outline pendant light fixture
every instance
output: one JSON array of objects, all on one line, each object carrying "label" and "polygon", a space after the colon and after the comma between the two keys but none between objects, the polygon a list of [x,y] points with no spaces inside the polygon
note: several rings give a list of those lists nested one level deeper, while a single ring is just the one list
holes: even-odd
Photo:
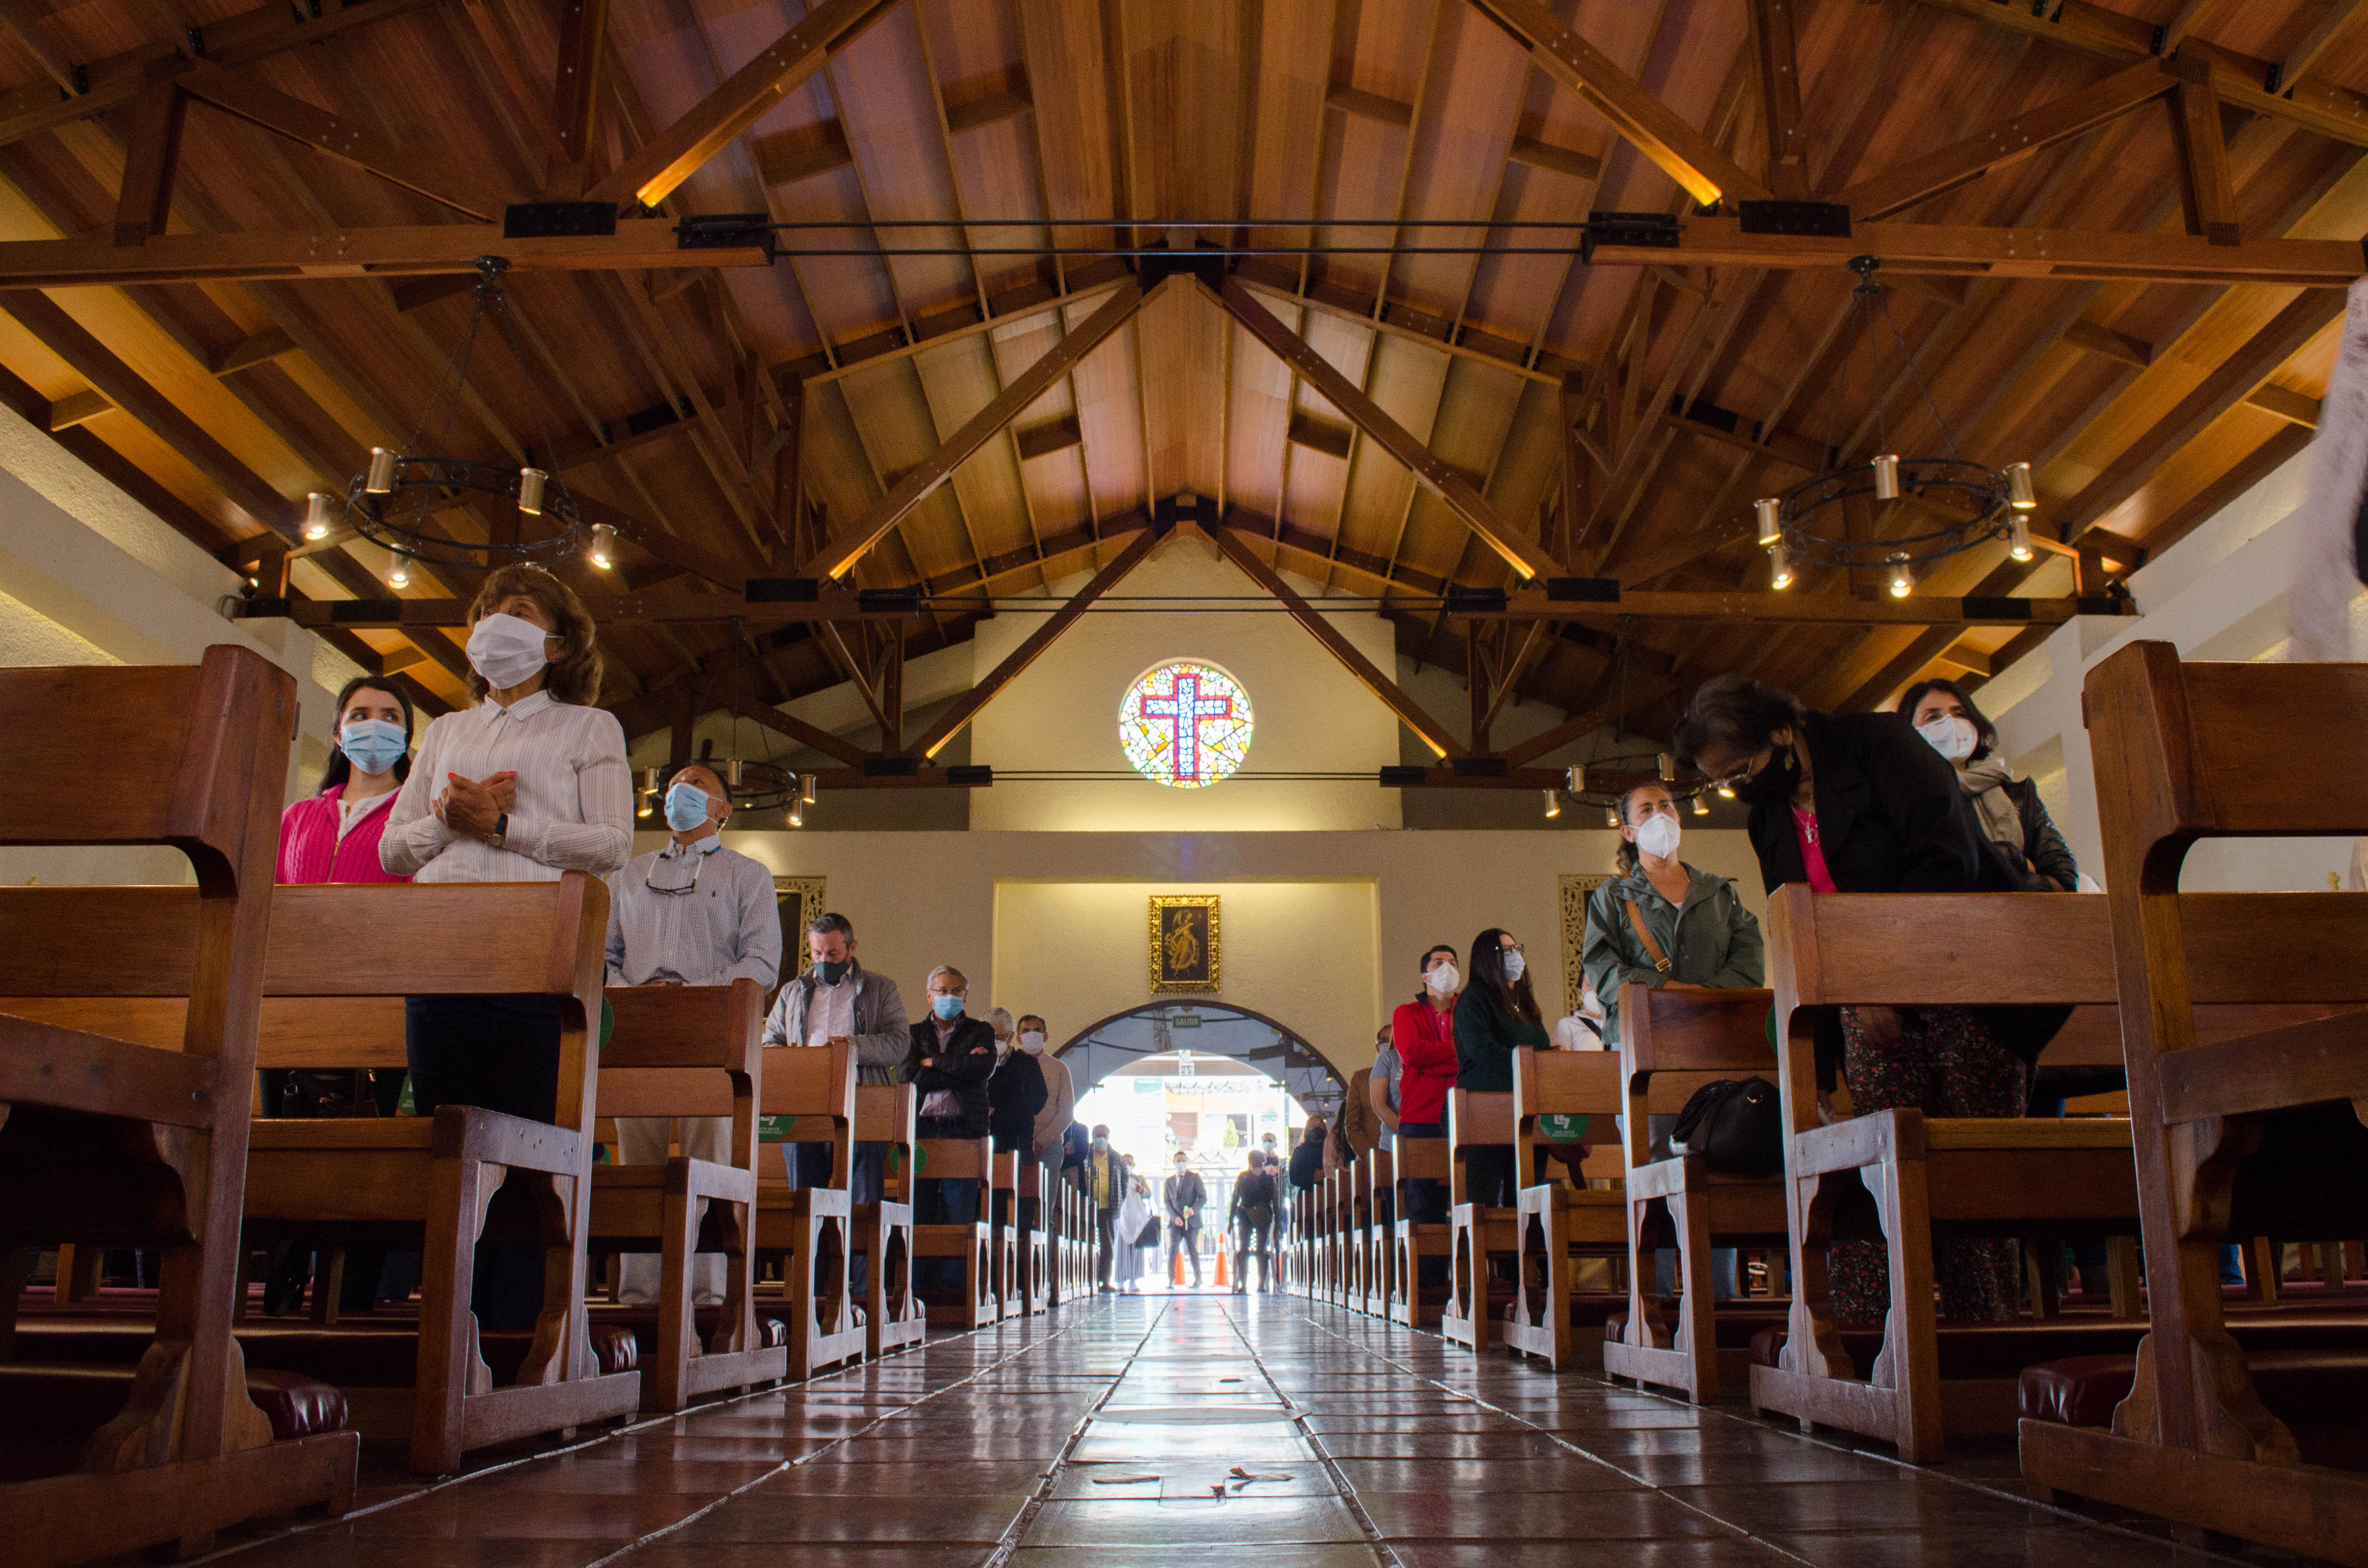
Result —
[{"label": "pendant light fixture", "polygon": [[[485,570],[515,562],[550,563],[578,550],[582,529],[575,504],[563,478],[532,459],[517,467],[452,454],[450,445],[458,414],[470,391],[469,377],[481,331],[489,317],[523,371],[527,362],[518,347],[501,278],[509,263],[497,256],[477,257],[479,278],[465,329],[404,448],[372,447],[369,464],[347,484],[345,520],[358,534],[406,558],[432,564]],[[540,527],[522,527],[479,543],[455,534],[437,515],[475,497],[513,507],[521,521],[539,519]],[[615,531],[611,528],[586,552],[604,570],[614,563]],[[553,449],[546,433],[529,451],[548,454]],[[329,521],[325,497],[319,516],[325,537]]]},{"label": "pendant light fixture", "polygon": [[1561,812],[1560,791],[1549,789],[1543,791],[1544,801],[1544,817],[1549,821],[1558,818]]},{"label": "pendant light fixture", "polygon": [[[2028,463],[1992,468],[1963,458],[1889,310],[1885,289],[1874,280],[1879,258],[1861,256],[1849,265],[1861,279],[1851,294],[1850,321],[1828,416],[1826,465],[1816,476],[1781,494],[1754,502],[1756,538],[1771,558],[1770,587],[1779,591],[1792,585],[1801,563],[1882,571],[1890,595],[1901,597],[1912,591],[1913,570],[1993,540],[2006,541],[2015,560],[2031,560],[2028,516],[2037,503]],[[1895,347],[1939,431],[1946,455],[1906,456],[1889,449],[1883,373],[1887,352]],[[1852,366],[1864,346],[1874,454],[1864,462],[1840,466],[1836,422],[1850,400]],[[1872,527],[1844,523],[1846,505],[1854,502],[1877,507]]]},{"label": "pendant light fixture", "polygon": [[332,529],[329,509],[333,499],[327,493],[315,491],[308,494],[305,519],[302,528],[302,538],[307,541],[316,542],[326,538]]}]

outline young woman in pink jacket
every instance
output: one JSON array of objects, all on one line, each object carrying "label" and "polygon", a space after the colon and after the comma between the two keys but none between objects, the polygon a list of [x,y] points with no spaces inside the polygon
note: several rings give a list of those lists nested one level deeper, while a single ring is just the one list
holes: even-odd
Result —
[{"label": "young woman in pink jacket", "polygon": [[393,803],[409,772],[412,716],[409,701],[401,692],[364,676],[346,684],[336,704],[337,742],[316,795],[289,806],[282,817],[277,880],[279,884],[408,881],[411,878],[382,869],[379,844]]}]

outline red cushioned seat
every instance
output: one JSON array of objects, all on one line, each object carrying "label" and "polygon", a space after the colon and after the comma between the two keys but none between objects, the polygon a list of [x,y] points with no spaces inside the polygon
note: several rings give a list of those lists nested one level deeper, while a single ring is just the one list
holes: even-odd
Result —
[{"label": "red cushioned seat", "polygon": [[2133,1388],[2135,1365],[2135,1356],[2102,1355],[2066,1358],[2024,1369],[2018,1382],[2018,1410],[2023,1418],[2077,1426],[2110,1426],[2113,1410]]},{"label": "red cushioned seat", "polygon": [[589,1328],[588,1336],[591,1348],[602,1374],[612,1374],[635,1369],[638,1360],[638,1339],[630,1327],[594,1323]]},{"label": "red cushioned seat", "polygon": [[[2272,1349],[2248,1351],[2247,1360],[2262,1403],[2289,1427],[2305,1461],[2352,1470],[2368,1468],[2368,1426],[2358,1415],[2368,1400],[2368,1349]],[[2062,1359],[2024,1369],[2018,1384],[2018,1408],[2024,1418],[2089,1427],[2111,1426],[2114,1410],[2135,1385],[2135,1357],[2102,1355]]]},{"label": "red cushioned seat", "polygon": [[789,1326],[783,1320],[768,1317],[758,1317],[757,1321],[758,1344],[761,1348],[785,1347],[789,1342]]}]

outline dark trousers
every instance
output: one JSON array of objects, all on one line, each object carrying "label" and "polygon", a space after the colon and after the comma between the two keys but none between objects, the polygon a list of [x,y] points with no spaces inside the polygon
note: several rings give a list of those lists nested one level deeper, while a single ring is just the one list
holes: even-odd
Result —
[{"label": "dark trousers", "polygon": [[[416,1110],[428,1117],[441,1105],[466,1105],[545,1123],[554,1120],[562,1029],[559,1002],[545,996],[488,995],[407,998],[406,1043]],[[471,1308],[486,1330],[531,1330],[544,1301],[544,1250],[535,1243],[479,1241]]]},{"label": "dark trousers", "polygon": [[[916,1182],[916,1224],[970,1224],[975,1222],[979,1211],[978,1198],[979,1180],[975,1177],[920,1179]],[[962,1256],[917,1257],[913,1260],[913,1280],[915,1288],[928,1294],[957,1296],[969,1285],[970,1254]]]},{"label": "dark trousers", "polygon": [[[851,1151],[849,1169],[849,1204],[859,1207],[880,1202],[884,1195],[884,1182],[889,1144],[880,1142],[859,1142]],[[834,1153],[832,1144],[816,1142],[788,1145],[796,1151],[792,1170],[797,1187],[803,1189],[826,1187],[831,1180]],[[868,1291],[869,1253],[852,1253],[849,1258],[849,1292],[858,1299]]]},{"label": "dark trousers", "polygon": [[1099,1209],[1097,1212],[1097,1229],[1099,1243],[1097,1270],[1098,1284],[1106,1289],[1110,1285],[1113,1267],[1114,1250],[1115,1209]]},{"label": "dark trousers", "polygon": [[1274,1229],[1273,1224],[1257,1225],[1246,1217],[1235,1221],[1235,1290],[1238,1294],[1248,1288],[1248,1261],[1254,1252],[1258,1264],[1257,1290],[1266,1292],[1270,1287],[1269,1237]]},{"label": "dark trousers", "polygon": [[[1419,1224],[1444,1224],[1448,1222],[1446,1188],[1441,1183],[1429,1179],[1405,1181],[1406,1218]],[[1401,1123],[1395,1135],[1402,1140],[1444,1140],[1445,1129],[1441,1123]]]}]

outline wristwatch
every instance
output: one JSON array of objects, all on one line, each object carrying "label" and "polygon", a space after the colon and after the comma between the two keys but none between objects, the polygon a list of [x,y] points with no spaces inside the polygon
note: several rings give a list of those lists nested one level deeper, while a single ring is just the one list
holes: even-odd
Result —
[{"label": "wristwatch", "polygon": [[491,846],[497,848],[504,848],[507,828],[507,816],[506,812],[498,814],[495,830],[489,840]]}]

